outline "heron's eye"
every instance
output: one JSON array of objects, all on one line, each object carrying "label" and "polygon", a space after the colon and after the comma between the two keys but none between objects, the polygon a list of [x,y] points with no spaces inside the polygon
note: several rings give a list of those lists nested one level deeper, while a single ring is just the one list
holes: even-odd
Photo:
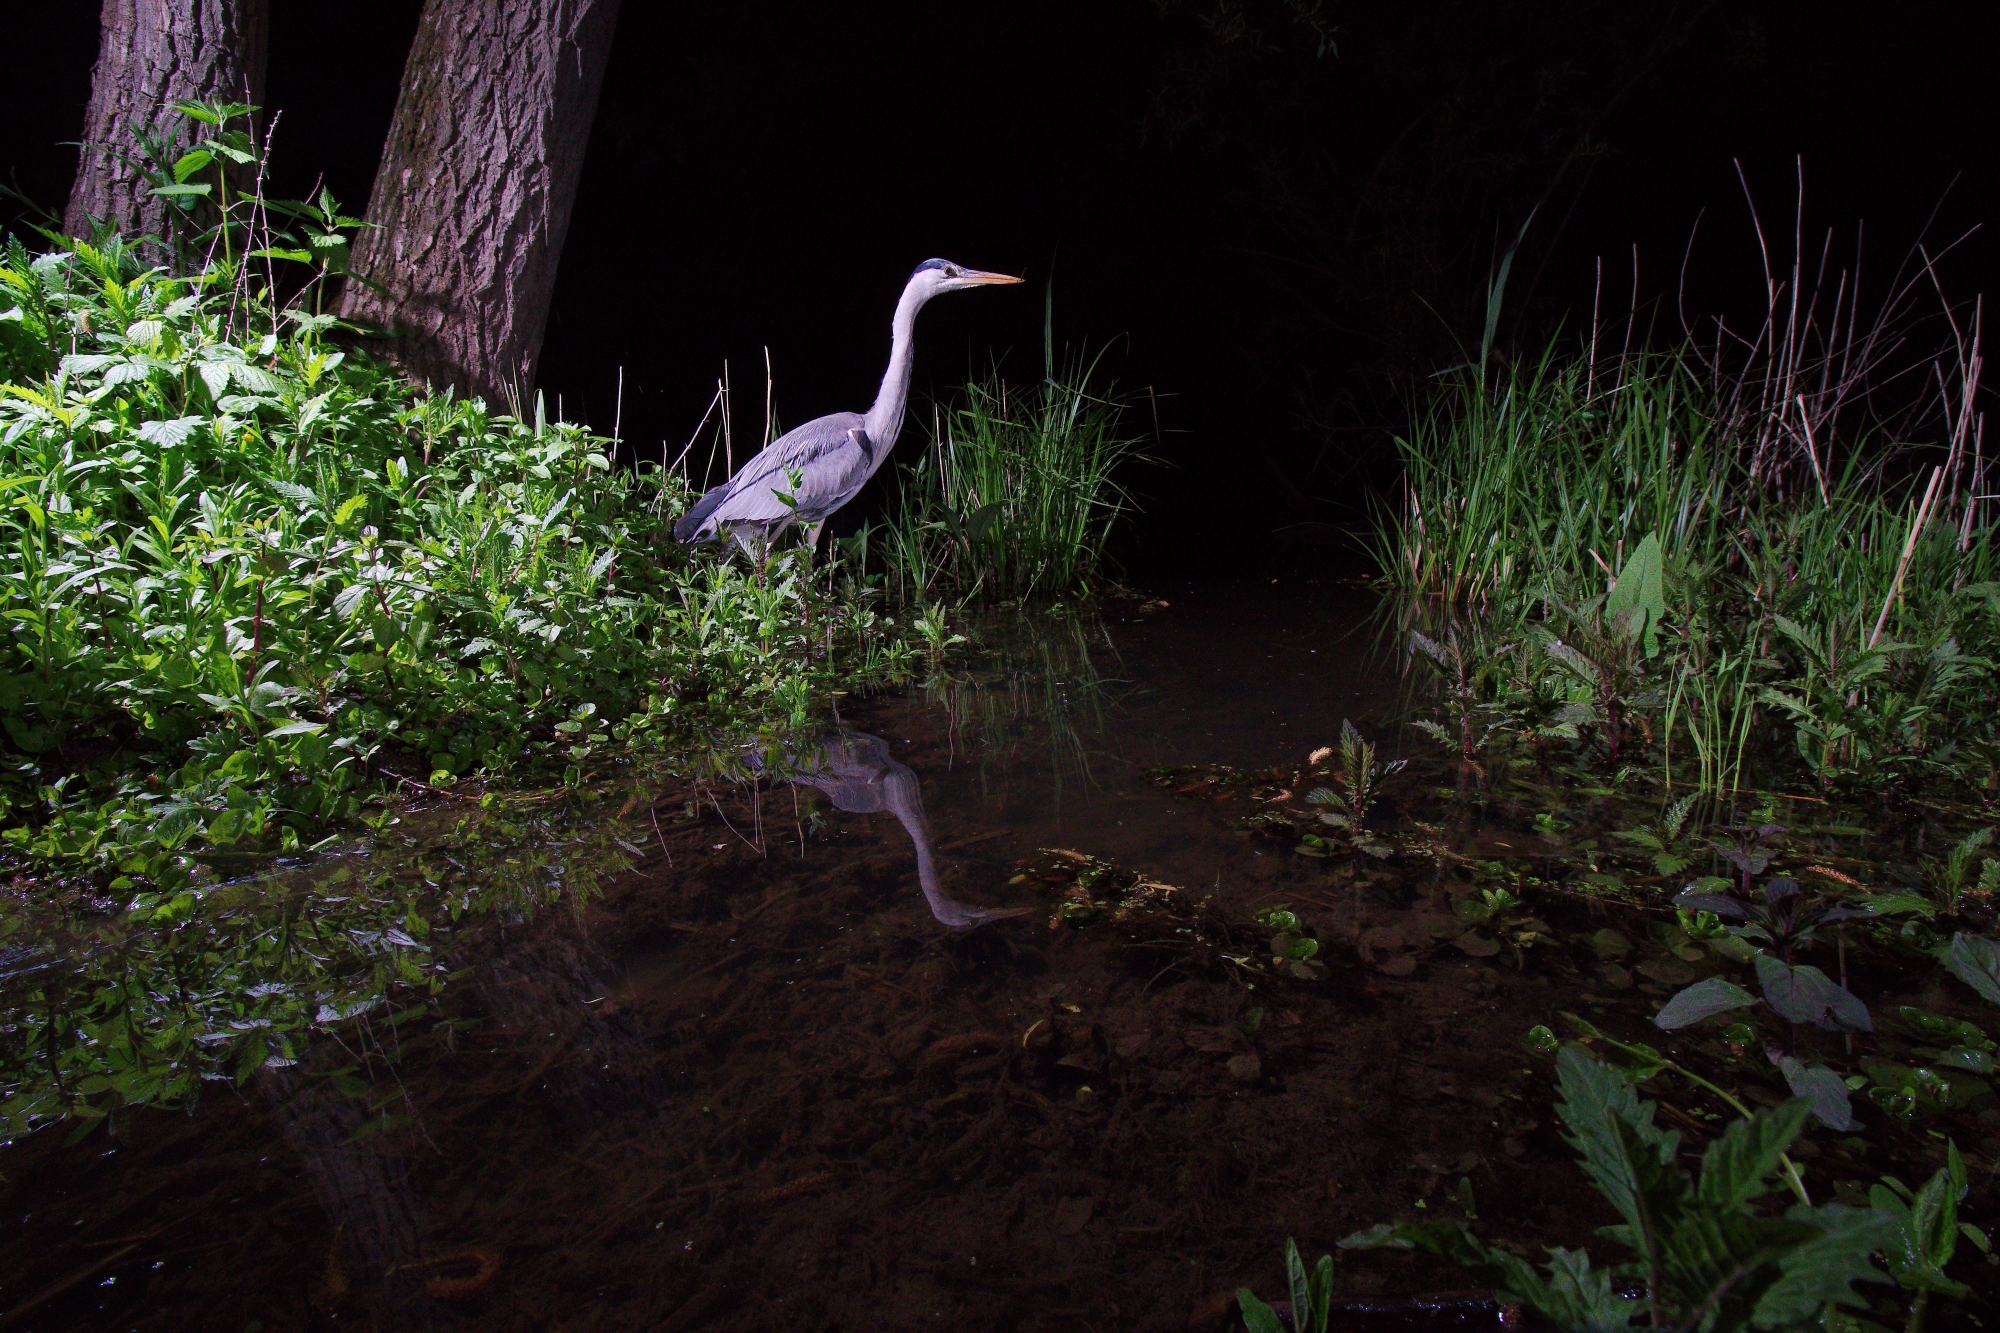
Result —
[{"label": "heron's eye", "polygon": [[962,275],[960,270],[954,266],[947,265],[946,270],[947,276],[956,277]]}]

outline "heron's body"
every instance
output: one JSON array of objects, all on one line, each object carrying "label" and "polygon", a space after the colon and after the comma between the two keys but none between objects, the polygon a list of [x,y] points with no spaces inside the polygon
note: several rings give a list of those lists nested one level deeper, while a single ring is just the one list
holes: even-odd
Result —
[{"label": "heron's body", "polygon": [[814,543],[826,518],[852,500],[886,460],[902,427],[910,378],[916,315],[933,295],[970,286],[1020,282],[1017,278],[971,270],[935,258],[918,267],[906,285],[893,316],[890,361],[874,404],[866,413],[840,412],[809,421],[769,444],[726,482],[708,491],[675,525],[675,537],[684,542],[733,537],[748,548],[762,548],[794,522],[805,526],[809,544]]}]

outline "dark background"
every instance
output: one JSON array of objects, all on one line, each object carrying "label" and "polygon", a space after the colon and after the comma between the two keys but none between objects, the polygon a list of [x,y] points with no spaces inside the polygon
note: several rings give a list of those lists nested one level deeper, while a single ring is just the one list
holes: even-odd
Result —
[{"label": "dark background", "polygon": [[[626,1],[559,277],[540,379],[569,415],[611,429],[619,366],[625,367],[624,437],[678,454],[729,363],[743,437],[761,429],[764,348],[771,352],[781,421],[867,405],[882,371],[894,296],[913,264],[932,255],[1028,275],[1027,287],[955,295],[927,309],[919,330],[918,388],[946,387],[996,354],[1024,380],[1040,374],[1043,303],[1052,277],[1057,340],[1113,345],[1106,364],[1124,387],[1156,389],[1163,470],[1132,477],[1147,506],[1121,550],[1139,583],[1197,567],[1337,560],[1335,534],[1395,473],[1389,438],[1413,391],[1479,341],[1487,273],[1534,209],[1507,291],[1501,347],[1517,351],[1588,331],[1594,295],[1620,335],[1636,292],[1641,330],[1676,337],[1681,316],[1754,309],[1762,294],[1739,160],[1779,263],[1789,266],[1801,158],[1809,251],[1836,227],[1832,267],[1849,264],[1864,219],[1863,291],[1876,292],[1919,236],[1946,243],[1994,216],[2000,117],[1989,68],[1998,23],[1991,4],[1724,3],[1348,4],[1335,0],[1065,0],[930,4],[732,2],[699,6]],[[420,5],[412,0],[305,6],[278,0],[270,69],[278,193],[305,194],[321,176],[353,210],[364,205]],[[0,88],[5,160],[19,191],[57,211],[67,191],[97,37],[97,5],[71,2],[43,10],[34,63]],[[1956,296],[1993,290],[1997,249],[1982,229],[1941,270]]]}]

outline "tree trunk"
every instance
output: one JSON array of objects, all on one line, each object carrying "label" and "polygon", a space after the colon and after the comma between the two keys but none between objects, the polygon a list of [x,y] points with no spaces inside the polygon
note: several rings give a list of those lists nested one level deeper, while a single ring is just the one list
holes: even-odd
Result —
[{"label": "tree trunk", "polygon": [[161,136],[180,119],[170,104],[177,100],[239,101],[257,105],[263,98],[268,47],[268,0],[102,0],[100,39],[77,174],[65,210],[64,227],[68,235],[88,237],[93,219],[108,222],[129,237],[167,235],[166,205],[152,195],[130,161],[140,153],[133,127]]},{"label": "tree trunk", "polygon": [[558,264],[615,25],[619,0],[427,0],[366,214],[370,224],[355,240],[350,270],[375,286],[350,280],[342,295],[342,316],[383,326],[389,333],[385,354],[413,377],[499,402],[532,388]]}]

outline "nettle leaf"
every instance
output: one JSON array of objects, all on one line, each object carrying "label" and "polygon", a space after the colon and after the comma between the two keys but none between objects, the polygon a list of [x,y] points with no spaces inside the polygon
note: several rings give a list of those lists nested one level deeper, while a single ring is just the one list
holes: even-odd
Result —
[{"label": "nettle leaf", "polygon": [[211,397],[219,402],[226,393],[230,380],[230,369],[226,363],[208,362],[198,366],[198,372]]},{"label": "nettle leaf", "polygon": [[189,416],[165,421],[153,421],[142,424],[137,433],[141,439],[164,448],[176,447],[186,442],[203,423],[204,417]]},{"label": "nettle leaf", "polygon": [[1769,954],[1759,953],[1754,959],[1759,981],[1766,999],[1780,1015],[1793,1022],[1809,1022],[1830,1031],[1873,1032],[1873,1022],[1864,1003],[1817,969],[1806,965],[1787,965]]},{"label": "nettle leaf", "polygon": [[1812,1106],[1801,1098],[1747,1120],[1737,1120],[1705,1151],[1696,1196],[1704,1205],[1722,1211],[1732,1210],[1769,1192],[1768,1177],[1780,1169],[1781,1157],[1800,1133]]},{"label": "nettle leaf", "polygon": [[1829,1302],[1853,1306],[1865,1304],[1850,1286],[1854,1281],[1887,1281],[1886,1276],[1872,1263],[1871,1254],[1892,1244],[1898,1230],[1896,1219],[1877,1209],[1850,1208],[1835,1203],[1814,1208],[1800,1203],[1786,1212],[1786,1220],[1813,1227],[1820,1234],[1793,1247],[1779,1259],[1781,1276],[1759,1296],[1751,1321],[1759,1328],[1783,1328],[1815,1321],[1822,1308]]},{"label": "nettle leaf", "polygon": [[1712,1016],[1755,1004],[1757,1000],[1751,993],[1723,977],[1712,977],[1685,988],[1671,998],[1655,1017],[1656,1026],[1666,1030],[1683,1028]]},{"label": "nettle leaf", "polygon": [[1640,1101],[1627,1079],[1576,1047],[1566,1046],[1557,1059],[1561,1097],[1556,1110],[1569,1132],[1568,1140],[1578,1152],[1584,1169],[1636,1233],[1644,1224],[1647,1211],[1642,1201],[1646,1181],[1640,1154],[1651,1154],[1654,1166],[1671,1165],[1678,1148],[1679,1133],[1659,1130],[1653,1123],[1654,1103]]},{"label": "nettle leaf", "polygon": [[1860,1127],[1852,1113],[1849,1091],[1842,1077],[1822,1064],[1807,1065],[1790,1055],[1777,1056],[1774,1061],[1794,1095],[1809,1103],[1813,1114],[1829,1129],[1848,1133]]},{"label": "nettle leaf", "polygon": [[1943,957],[1945,968],[1991,1003],[2000,1004],[2000,944],[1990,939],[1961,932],[1954,934]]},{"label": "nettle leaf", "polygon": [[262,368],[245,363],[236,363],[229,367],[230,374],[238,386],[248,393],[270,396],[283,393],[284,384],[277,376]]}]

